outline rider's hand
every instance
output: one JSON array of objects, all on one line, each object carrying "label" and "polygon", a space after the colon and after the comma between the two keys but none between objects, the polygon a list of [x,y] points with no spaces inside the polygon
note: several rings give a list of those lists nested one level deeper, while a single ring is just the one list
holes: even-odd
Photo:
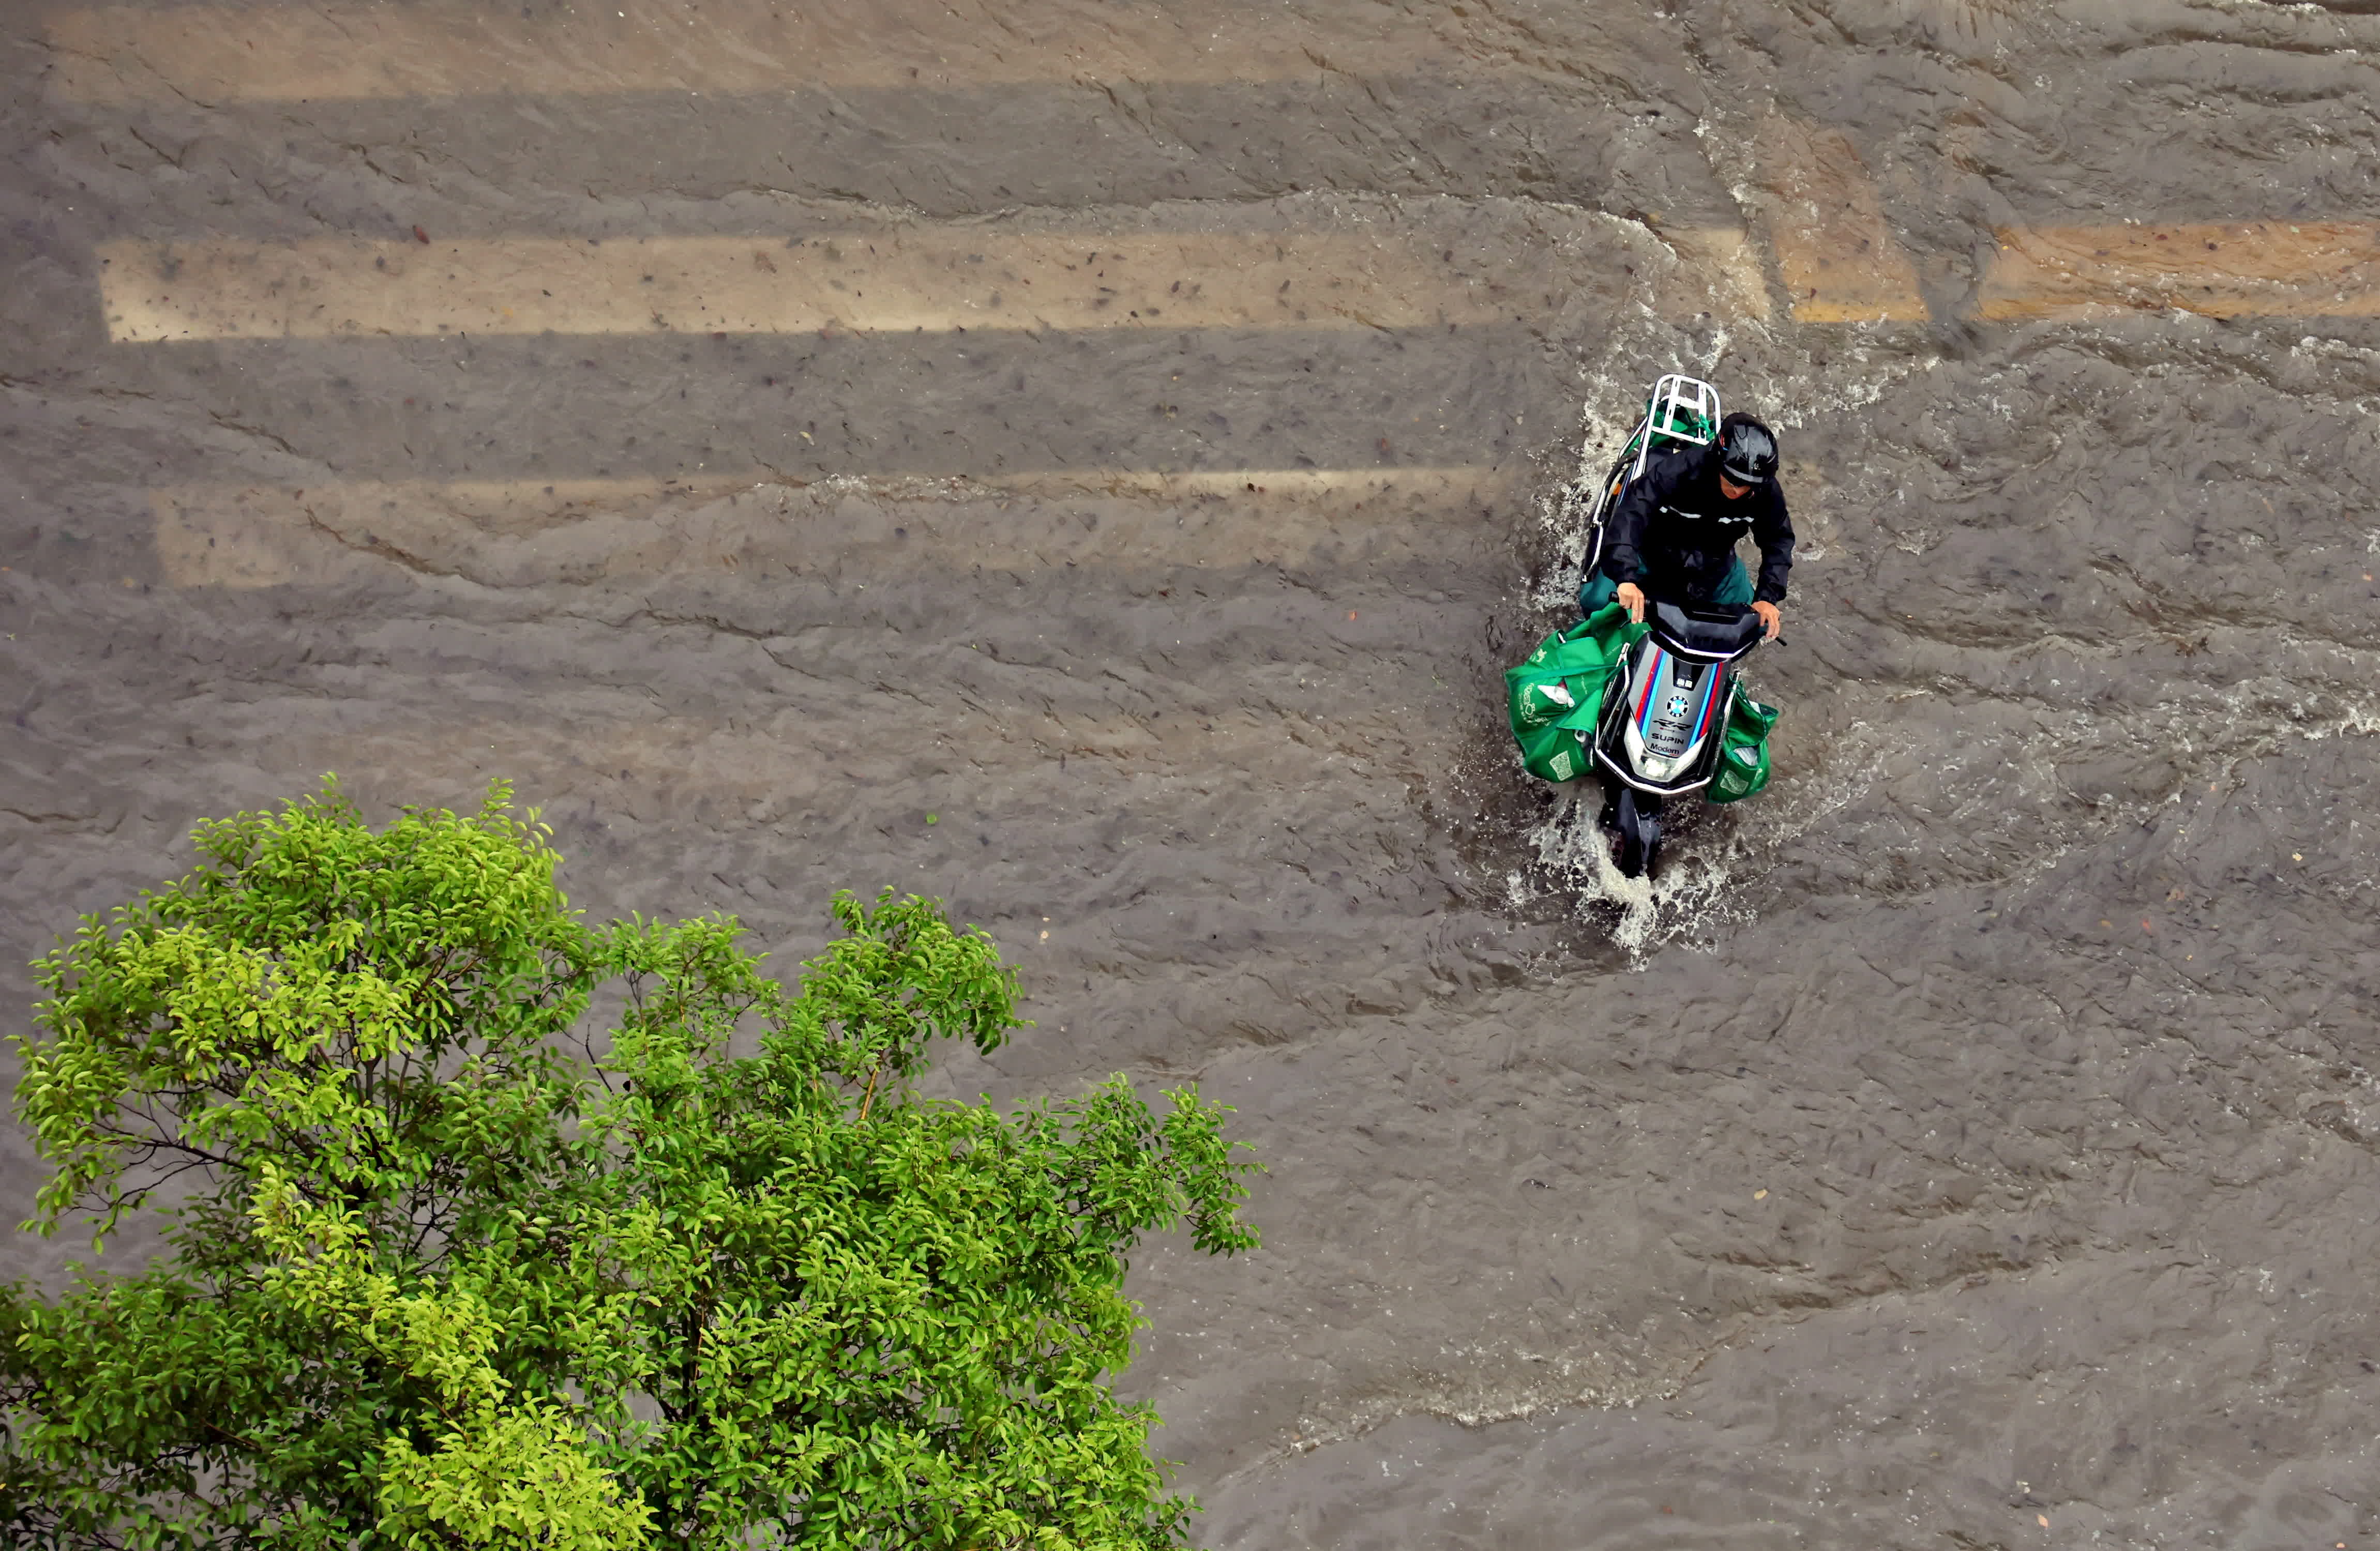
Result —
[{"label": "rider's hand", "polygon": [[1752,605],[1753,611],[1763,620],[1765,627],[1764,640],[1776,640],[1781,628],[1781,612],[1775,603],[1757,600]]},{"label": "rider's hand", "polygon": [[[1631,623],[1643,623],[1645,607],[1645,596],[1638,585],[1632,582],[1624,582],[1618,585],[1614,595],[1616,600],[1626,606]],[[1775,631],[1772,624],[1771,635]]]}]

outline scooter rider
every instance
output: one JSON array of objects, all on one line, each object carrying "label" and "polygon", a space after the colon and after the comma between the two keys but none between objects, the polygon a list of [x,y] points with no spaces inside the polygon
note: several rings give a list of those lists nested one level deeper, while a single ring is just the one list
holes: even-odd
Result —
[{"label": "scooter rider", "polygon": [[[1779,634],[1795,538],[1778,481],[1779,444],[1769,429],[1749,414],[1726,415],[1713,443],[1680,446],[1654,454],[1623,492],[1609,519],[1598,574],[1588,576],[1579,591],[1582,609],[1590,614],[1616,598],[1628,607],[1632,621],[1643,620],[1647,593],[1695,605],[1749,606],[1761,617],[1768,640]],[[1762,561],[1756,590],[1733,551],[1747,528],[1760,550]]]}]

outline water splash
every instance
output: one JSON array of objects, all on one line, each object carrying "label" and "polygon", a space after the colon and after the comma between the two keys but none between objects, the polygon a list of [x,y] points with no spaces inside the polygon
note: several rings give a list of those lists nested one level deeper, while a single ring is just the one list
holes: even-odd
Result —
[{"label": "water splash", "polygon": [[1716,846],[1707,843],[1713,826],[1684,803],[1673,809],[1670,823],[1683,819],[1686,835],[1665,842],[1662,857],[1652,877],[1628,878],[1618,867],[1610,837],[1597,819],[1602,794],[1592,782],[1573,782],[1561,805],[1526,837],[1537,859],[1530,883],[1567,895],[1580,916],[1608,922],[1609,937],[1638,968],[1656,950],[1682,941],[1706,944],[1715,941],[1722,929],[1751,918],[1736,878],[1743,848],[1730,830]]}]

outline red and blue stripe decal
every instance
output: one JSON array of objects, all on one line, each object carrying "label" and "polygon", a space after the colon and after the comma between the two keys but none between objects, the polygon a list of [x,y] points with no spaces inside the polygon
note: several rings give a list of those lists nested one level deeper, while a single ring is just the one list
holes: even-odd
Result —
[{"label": "red and blue stripe decal", "polygon": [[[1668,679],[1669,658],[1667,652],[1656,646],[1649,654],[1633,715],[1639,735],[1649,742],[1652,735],[1652,696],[1655,685]],[[1697,742],[1708,734],[1719,703],[1715,691],[1723,674],[1712,664],[1701,676],[1698,690],[1700,703],[1694,717],[1693,739]]]},{"label": "red and blue stripe decal", "polygon": [[1634,721],[1640,737],[1649,739],[1651,734],[1650,701],[1653,686],[1666,677],[1667,655],[1661,648],[1655,647],[1650,652],[1642,679],[1638,703],[1634,711]]},{"label": "red and blue stripe decal", "polygon": [[1718,698],[1715,693],[1716,685],[1722,675],[1715,665],[1704,675],[1702,688],[1703,705],[1701,714],[1697,721],[1694,738],[1698,742],[1709,733]]}]

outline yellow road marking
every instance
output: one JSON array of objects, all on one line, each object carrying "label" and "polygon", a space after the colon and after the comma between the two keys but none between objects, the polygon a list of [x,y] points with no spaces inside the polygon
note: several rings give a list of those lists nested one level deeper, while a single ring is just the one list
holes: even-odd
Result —
[{"label": "yellow road marking", "polygon": [[1072,563],[1110,568],[1300,563],[1320,558],[1341,564],[1453,555],[1476,534],[1476,515],[1510,486],[1506,473],[1484,466],[1354,470],[1243,470],[1171,474],[1122,470],[1034,474],[1000,479],[837,478],[800,486],[764,474],[690,483],[652,479],[349,482],[313,487],[188,486],[151,491],[158,555],[173,586],[248,588],[282,585],[326,585],[405,571],[503,588],[697,572],[767,575],[902,563],[1029,569]]},{"label": "yellow road marking", "polygon": [[2212,316],[2380,316],[2380,225],[2361,223],[2244,222],[2178,224],[2071,225],[2003,229],[1978,293],[1977,316],[1990,321],[2088,316],[2128,309],[2178,309]]},{"label": "yellow road marking", "polygon": [[1441,258],[1432,243],[1369,234],[1245,233],[1092,235],[918,225],[792,241],[704,236],[620,239],[498,238],[424,243],[319,239],[279,245],[230,241],[106,243],[100,248],[102,302],[110,339],[118,342],[448,334],[878,332],[1127,328],[1404,328],[1506,317],[1552,299],[1539,287],[1515,298],[1495,267]]},{"label": "yellow road marking", "polygon": [[1426,26],[1400,17],[1358,30],[1326,28],[1277,8],[1220,4],[1112,0],[1092,8],[1020,0],[590,0],[564,15],[516,16],[511,6],[436,1],[404,5],[103,6],[64,13],[50,23],[55,90],[70,98],[104,103],[188,97],[203,103],[668,91],[747,93],[800,90],[944,90],[1056,81],[1226,83],[1402,72],[1446,61],[1452,54]]},{"label": "yellow road marking", "polygon": [[1772,201],[1769,231],[1792,316],[1803,322],[1921,321],[1929,318],[1910,258],[1893,236],[1884,217],[1877,189],[1846,136],[1774,115],[1763,125],[1757,141],[1763,174]]}]

